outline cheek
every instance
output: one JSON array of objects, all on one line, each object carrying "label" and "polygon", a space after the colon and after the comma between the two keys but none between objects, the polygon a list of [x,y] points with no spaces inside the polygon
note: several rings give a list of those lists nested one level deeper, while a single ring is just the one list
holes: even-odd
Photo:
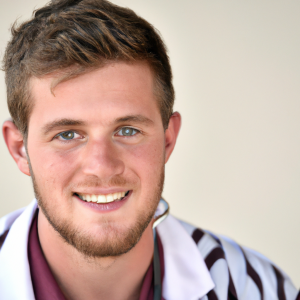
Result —
[{"label": "cheek", "polygon": [[59,185],[63,188],[70,180],[76,168],[76,154],[74,153],[63,154],[57,151],[49,151],[49,149],[41,149],[36,148],[31,151],[28,149],[32,168],[36,181],[40,188],[51,189],[53,194],[54,188],[55,186],[55,191],[60,191]]},{"label": "cheek", "polygon": [[159,139],[155,139],[157,140],[152,140],[151,142],[147,143],[137,146],[133,149],[131,149],[131,151],[133,158],[141,164],[150,166],[154,166],[158,164],[161,164],[164,159],[164,143]]},{"label": "cheek", "polygon": [[154,178],[152,181],[160,174],[162,169],[164,165],[165,152],[164,151],[164,143],[160,138],[149,143],[137,146],[126,153],[126,157],[130,157],[130,161],[128,167],[132,169],[141,179],[150,180]]}]

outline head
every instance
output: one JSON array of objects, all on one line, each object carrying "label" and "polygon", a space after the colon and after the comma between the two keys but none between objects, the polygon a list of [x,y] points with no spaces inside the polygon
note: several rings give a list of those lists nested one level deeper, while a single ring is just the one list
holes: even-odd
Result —
[{"label": "head", "polygon": [[[32,20],[12,29],[13,36],[6,50],[4,61],[7,89],[8,105],[13,121],[4,123],[3,133],[10,152],[23,173],[32,176],[35,192],[42,214],[63,239],[87,256],[103,256],[120,255],[130,250],[139,240],[143,233],[149,226],[162,192],[164,177],[164,167],[174,147],[180,125],[180,115],[172,113],[174,98],[171,69],[165,47],[159,35],[152,26],[129,9],[122,8],[103,0],[67,0],[55,1],[36,11]],[[113,201],[105,204],[96,202]]]}]

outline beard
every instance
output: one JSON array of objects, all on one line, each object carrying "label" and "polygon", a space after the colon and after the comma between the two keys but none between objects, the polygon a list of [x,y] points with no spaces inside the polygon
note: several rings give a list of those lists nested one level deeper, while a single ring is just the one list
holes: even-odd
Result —
[{"label": "beard", "polygon": [[[127,226],[119,224],[104,217],[98,227],[99,232],[101,232],[101,238],[97,235],[91,233],[75,225],[70,218],[61,218],[55,209],[51,205],[51,200],[46,200],[36,180],[29,161],[30,172],[32,179],[35,196],[39,206],[49,223],[65,242],[72,246],[78,251],[86,257],[90,258],[113,257],[119,256],[128,252],[138,243],[143,233],[151,221],[153,217],[160,199],[163,190],[164,180],[164,164],[157,177],[157,180],[152,189],[151,195],[148,195],[148,199],[143,199],[144,207],[137,212],[137,218],[132,226]],[[123,184],[127,181],[123,178],[112,178],[111,182],[115,185],[119,183]],[[84,186],[100,186],[93,180],[83,183]]]}]

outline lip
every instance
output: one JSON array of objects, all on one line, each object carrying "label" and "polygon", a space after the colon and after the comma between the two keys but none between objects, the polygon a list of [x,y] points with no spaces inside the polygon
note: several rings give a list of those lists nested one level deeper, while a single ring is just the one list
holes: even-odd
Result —
[{"label": "lip", "polygon": [[114,201],[109,203],[103,203],[87,202],[83,200],[81,200],[78,196],[74,195],[72,196],[74,197],[83,205],[88,208],[94,211],[102,213],[111,212],[119,209],[127,202],[130,197],[132,193],[132,190],[130,190],[127,196],[126,195],[123,199]]}]

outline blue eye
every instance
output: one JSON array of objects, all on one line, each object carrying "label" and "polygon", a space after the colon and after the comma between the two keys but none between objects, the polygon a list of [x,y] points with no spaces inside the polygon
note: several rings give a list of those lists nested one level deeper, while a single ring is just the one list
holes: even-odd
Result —
[{"label": "blue eye", "polygon": [[123,127],[118,133],[119,135],[124,136],[132,136],[138,133],[138,130],[128,127]]},{"label": "blue eye", "polygon": [[76,134],[72,131],[65,131],[67,132],[63,132],[59,134],[60,137],[65,140],[70,140],[74,139],[75,135]]}]

